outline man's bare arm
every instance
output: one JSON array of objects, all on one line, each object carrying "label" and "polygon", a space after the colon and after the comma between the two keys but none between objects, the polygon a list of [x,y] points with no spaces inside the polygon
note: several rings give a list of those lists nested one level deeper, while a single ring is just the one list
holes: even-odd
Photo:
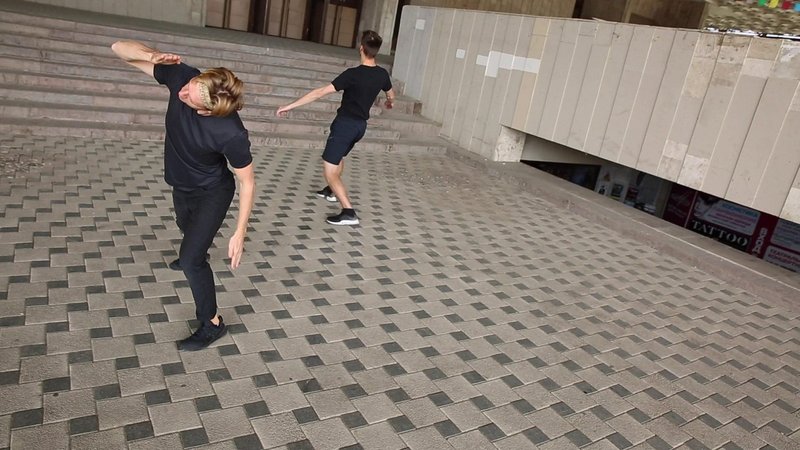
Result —
[{"label": "man's bare arm", "polygon": [[245,167],[240,169],[234,168],[234,172],[239,184],[239,209],[236,229],[232,237],[230,238],[228,255],[231,260],[231,266],[234,270],[239,266],[244,249],[244,241],[247,230],[250,215],[252,210],[255,194],[254,164],[252,163]]},{"label": "man's bare arm", "polygon": [[390,109],[392,108],[395,98],[395,93],[393,88],[392,88],[388,91],[386,91],[386,95],[387,99],[385,103],[385,106]]},{"label": "man's bare arm", "polygon": [[169,53],[164,53],[146,46],[139,42],[135,41],[123,40],[114,43],[111,48],[118,57],[124,61],[136,67],[148,75],[153,76],[153,73],[155,64],[179,64],[181,60],[180,56]]},{"label": "man's bare arm", "polygon": [[311,103],[325,96],[336,92],[336,88],[331,84],[317,88],[304,95],[303,97],[288,105],[280,107],[275,114],[281,117],[285,117],[287,112],[298,107]]}]

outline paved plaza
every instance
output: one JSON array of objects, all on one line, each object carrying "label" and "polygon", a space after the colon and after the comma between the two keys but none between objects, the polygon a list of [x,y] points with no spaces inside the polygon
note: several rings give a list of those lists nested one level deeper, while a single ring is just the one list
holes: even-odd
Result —
[{"label": "paved plaza", "polygon": [[624,449],[800,449],[800,330],[800,307],[777,306],[719,280],[447,156],[354,151],[346,176],[363,224],[356,227],[332,227],[323,220],[338,207],[312,195],[319,186],[320,161],[317,150],[255,147],[258,193],[242,266],[233,272],[225,263],[226,245],[236,212],[233,208],[210,253],[222,312],[231,332],[210,349],[180,354],[175,345],[193,326],[194,305],[184,275],[166,268],[181,240],[171,212],[171,193],[162,179],[162,144],[156,141],[99,140],[76,138],[4,136],[0,140],[3,168],[0,195],[0,448],[57,449],[285,448],[290,449]]}]

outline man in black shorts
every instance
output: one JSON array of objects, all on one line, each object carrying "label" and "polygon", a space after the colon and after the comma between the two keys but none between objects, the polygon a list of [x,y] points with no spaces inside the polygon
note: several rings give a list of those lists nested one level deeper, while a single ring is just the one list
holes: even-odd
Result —
[{"label": "man in black shorts", "polygon": [[151,76],[169,89],[170,96],[166,114],[165,161],[165,180],[173,189],[173,200],[177,224],[183,234],[178,261],[171,262],[170,266],[182,270],[187,278],[194,299],[199,327],[191,336],[179,342],[180,350],[200,350],[224,335],[226,330],[222,317],[218,315],[213,273],[207,261],[207,252],[226,215],[236,188],[236,182],[228,167],[229,162],[240,185],[238,219],[236,229],[229,241],[228,250],[232,268],[237,268],[241,260],[247,226],[253,203],[255,186],[249,138],[237,112],[243,105],[243,83],[227,68],[216,68],[203,72],[182,63],[178,55],[160,52],[135,41],[118,41],[111,47],[117,56]]},{"label": "man in black shorts", "polygon": [[386,92],[387,98],[385,106],[391,108],[395,96],[389,74],[386,70],[376,65],[375,58],[382,43],[382,39],[376,32],[369,30],[362,33],[359,50],[361,59],[361,65],[346,70],[334,79],[331,84],[315,89],[296,101],[277,110],[277,116],[285,117],[288,111],[307,104],[338,91],[344,91],[340,107],[335,118],[330,127],[330,133],[322,156],[323,162],[323,174],[328,185],[316,194],[333,202],[338,199],[342,207],[341,213],[327,218],[327,223],[335,225],[355,225],[360,222],[347,196],[346,190],[341,178],[344,168],[344,158],[364,135],[369,117],[369,111],[381,90]]}]

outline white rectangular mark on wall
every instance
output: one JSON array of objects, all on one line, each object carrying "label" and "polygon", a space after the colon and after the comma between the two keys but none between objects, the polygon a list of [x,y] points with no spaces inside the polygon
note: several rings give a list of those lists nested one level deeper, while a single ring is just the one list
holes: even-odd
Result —
[{"label": "white rectangular mark on wall", "polygon": [[416,21],[415,28],[418,30],[423,30],[425,29],[426,21],[423,19],[417,19]]},{"label": "white rectangular mark on wall", "polygon": [[502,52],[490,51],[488,55],[477,55],[476,62],[477,65],[486,67],[485,76],[496,78],[498,74],[498,69],[515,70],[531,73],[538,73],[540,66],[541,59],[521,57]]},{"label": "white rectangular mark on wall", "polygon": [[500,66],[501,53],[497,52],[491,51],[488,56],[487,66],[486,67],[485,76],[495,78],[497,77]]},{"label": "white rectangular mark on wall", "polygon": [[456,52],[456,58],[459,59],[465,59],[466,53],[467,52],[463,49],[457,49]]}]

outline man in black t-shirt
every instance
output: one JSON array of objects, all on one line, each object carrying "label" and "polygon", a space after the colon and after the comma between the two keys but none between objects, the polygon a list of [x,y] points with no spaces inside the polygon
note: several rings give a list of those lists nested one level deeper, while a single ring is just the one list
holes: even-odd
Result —
[{"label": "man in black t-shirt", "polygon": [[360,49],[361,65],[346,70],[334,79],[331,84],[315,89],[296,101],[277,110],[277,116],[285,117],[288,111],[312,102],[335,92],[344,91],[340,107],[330,129],[330,133],[322,156],[324,177],[327,183],[325,188],[317,192],[318,196],[332,202],[339,201],[342,207],[341,213],[327,218],[327,223],[335,225],[355,225],[360,222],[347,196],[346,190],[341,178],[344,168],[344,158],[364,135],[369,117],[369,111],[380,91],[386,92],[387,98],[385,106],[391,108],[395,96],[389,74],[386,70],[376,65],[375,58],[383,40],[376,32],[368,30],[362,33]]},{"label": "man in black t-shirt", "polygon": [[213,273],[207,261],[207,252],[226,215],[236,188],[236,182],[228,167],[229,162],[240,185],[239,197],[240,203],[236,230],[229,241],[228,252],[233,270],[239,266],[243,252],[245,235],[254,197],[255,184],[249,137],[237,112],[243,105],[243,84],[229,69],[217,68],[203,72],[182,63],[179,56],[154,50],[134,41],[118,41],[111,48],[120,58],[151,76],[169,89],[169,101],[165,118],[166,132],[164,152],[164,170],[166,182],[173,187],[173,200],[177,224],[183,235],[178,259],[170,263],[170,268],[184,271],[194,298],[199,327],[191,336],[179,342],[180,350],[200,350],[224,335],[226,330],[222,317],[218,315]]}]

